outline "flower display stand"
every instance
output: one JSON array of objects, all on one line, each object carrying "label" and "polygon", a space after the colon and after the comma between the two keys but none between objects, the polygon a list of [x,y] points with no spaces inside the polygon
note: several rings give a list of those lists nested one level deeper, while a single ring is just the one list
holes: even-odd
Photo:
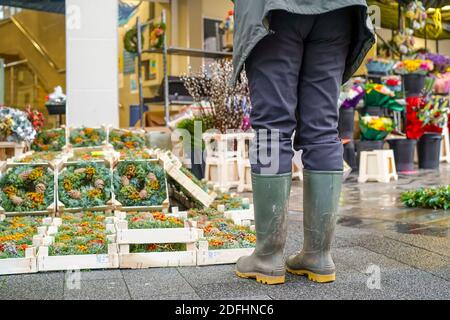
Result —
[{"label": "flower display stand", "polygon": [[25,143],[19,143],[2,141],[1,143],[0,141],[0,160],[4,161],[10,158],[19,156],[20,155],[24,153],[26,149],[26,147]]},{"label": "flower display stand", "polygon": [[218,134],[219,133],[203,133],[203,139],[205,143],[206,154],[205,165],[205,179],[214,183],[219,187],[222,192],[226,192],[231,188],[239,186],[239,160],[241,156],[239,152],[236,150],[243,133]]},{"label": "flower display stand", "polygon": [[50,225],[46,227],[40,235],[36,236],[33,240],[33,243],[40,244],[37,256],[37,267],[38,271],[78,270],[89,269],[104,269],[119,268],[118,246],[115,242],[115,221],[114,217],[109,217],[105,220],[106,226],[106,231],[112,232],[107,235],[107,239],[113,243],[108,243],[107,254],[91,254],[69,255],[63,255],[53,256],[49,255],[49,248],[54,242],[54,236],[58,233],[58,228],[63,221],[59,218],[53,218]]},{"label": "flower display stand", "polygon": [[[122,212],[116,212],[115,214],[118,219],[116,224],[117,234],[117,242],[119,246],[119,261],[120,268],[129,268],[133,269],[157,267],[195,266],[197,262],[196,245],[197,241],[203,236],[203,230],[192,227],[191,228],[187,222],[184,228],[166,228],[144,229],[128,229],[128,223],[125,219],[126,213]],[[166,243],[185,243],[187,251],[130,253],[130,244],[164,244]]]},{"label": "flower display stand", "polygon": [[204,190],[198,185],[191,180],[188,176],[181,171],[182,164],[178,158],[173,155],[170,151],[165,152],[161,152],[159,155],[159,159],[164,162],[164,168],[167,174],[185,189],[189,194],[203,205],[203,206],[208,207],[212,204],[217,195],[216,193],[212,191],[208,192]]},{"label": "flower display stand", "polygon": [[359,175],[358,182],[363,183],[370,181],[375,181],[387,183],[390,182],[391,179],[398,180],[398,176],[396,170],[394,157],[393,150],[376,150],[372,151],[361,151],[360,162]]},{"label": "flower display stand", "polygon": [[238,144],[238,163],[239,183],[237,188],[238,192],[250,191],[252,190],[251,171],[251,165],[249,157],[249,149],[248,147],[251,141],[254,137],[254,133],[241,133],[237,142]]},{"label": "flower display stand", "polygon": [[449,130],[447,126],[446,125],[443,129],[442,136],[440,152],[440,162],[445,162],[450,163],[450,145],[449,134]]},{"label": "flower display stand", "polygon": [[27,273],[34,273],[38,272],[37,265],[36,247],[30,247],[25,249],[25,258],[20,258],[0,259],[0,275],[20,274]]},{"label": "flower display stand", "polygon": [[208,241],[204,240],[200,240],[198,244],[197,259],[197,265],[202,266],[206,265],[229,264],[236,263],[240,257],[250,255],[254,250],[254,248],[249,248],[227,249],[216,249],[210,250],[209,248]]}]

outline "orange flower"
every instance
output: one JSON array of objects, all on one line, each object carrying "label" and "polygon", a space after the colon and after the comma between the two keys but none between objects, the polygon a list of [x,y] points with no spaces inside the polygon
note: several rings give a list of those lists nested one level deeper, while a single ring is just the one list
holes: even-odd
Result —
[{"label": "orange flower", "polygon": [[87,193],[88,197],[92,198],[96,198],[100,196],[101,196],[102,192],[98,189],[89,189]]},{"label": "orange flower", "polygon": [[33,202],[33,204],[37,206],[38,205],[43,203],[44,201],[44,194],[40,193],[33,192],[29,192],[26,194],[29,199]]},{"label": "orange flower", "polygon": [[4,192],[9,196],[15,195],[17,193],[17,189],[14,186],[10,185],[12,186],[8,186],[3,189]]},{"label": "orange flower", "polygon": [[126,142],[125,143],[125,147],[129,149],[134,149],[134,143],[132,141],[128,141]]},{"label": "orange flower", "polygon": [[81,137],[76,137],[74,140],[75,143],[79,144],[83,142],[83,138]]},{"label": "orange flower", "polygon": [[94,129],[92,128],[85,128],[84,131],[86,135],[91,135],[94,131]]}]

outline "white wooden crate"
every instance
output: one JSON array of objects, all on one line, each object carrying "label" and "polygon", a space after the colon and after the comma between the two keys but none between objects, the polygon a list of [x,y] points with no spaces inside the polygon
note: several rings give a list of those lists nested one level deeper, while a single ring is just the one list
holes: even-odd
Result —
[{"label": "white wooden crate", "polygon": [[0,259],[0,275],[20,274],[27,273],[36,273],[38,269],[37,268],[36,247],[32,247],[25,249],[25,258],[16,258]]},{"label": "white wooden crate", "polygon": [[[144,229],[128,229],[128,223],[125,219],[125,212],[116,212],[116,218],[120,219],[116,223],[117,236],[116,239],[119,246],[119,252],[120,268],[139,268],[162,267],[187,266],[192,266],[196,265],[196,243],[203,235],[203,230],[192,227],[186,221],[186,227],[182,228],[166,228]],[[187,251],[130,253],[130,244],[163,244],[165,243],[185,243]]]},{"label": "white wooden crate", "polygon": [[209,207],[217,196],[215,192],[207,192],[201,188],[196,184],[180,170],[182,164],[179,159],[174,156],[170,151],[159,153],[159,157],[163,162],[166,173],[185,189],[191,196],[201,203],[204,207]]},{"label": "white wooden crate", "polygon": [[201,266],[208,265],[225,264],[229,264],[236,263],[239,258],[243,256],[251,255],[255,248],[253,248],[224,249],[210,250],[208,245],[208,241],[203,240],[199,241],[197,255],[197,265]]},{"label": "white wooden crate", "polygon": [[108,254],[102,254],[69,255],[49,256],[49,246],[53,244],[54,238],[58,231],[58,227],[62,224],[62,219],[56,217],[52,218],[45,218],[43,222],[44,226],[39,228],[38,229],[38,235],[33,238],[33,244],[39,246],[37,257],[37,267],[38,271],[76,270],[89,269],[104,269],[119,268],[118,247],[115,241],[116,237],[115,232],[115,217],[106,217],[105,221],[106,227],[106,231],[112,232],[106,236],[109,241],[110,239],[113,243],[108,244]]}]

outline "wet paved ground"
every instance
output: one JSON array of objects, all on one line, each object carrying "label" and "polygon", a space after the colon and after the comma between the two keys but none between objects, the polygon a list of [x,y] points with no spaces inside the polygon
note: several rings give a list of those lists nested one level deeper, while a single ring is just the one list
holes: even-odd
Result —
[{"label": "wet paved ground", "polygon": [[[334,244],[334,256],[337,268],[337,281],[331,284],[315,284],[303,278],[289,275],[285,284],[276,286],[264,286],[251,281],[235,277],[233,273],[234,265],[136,270],[119,270],[82,272],[80,289],[66,286],[65,273],[59,272],[9,276],[0,276],[0,299],[450,299],[450,212],[407,208],[403,207],[398,199],[401,191],[418,187],[450,183],[450,165],[442,165],[439,172],[423,171],[414,175],[400,176],[398,181],[387,184],[374,183],[358,184],[354,175],[344,185],[339,221]],[[286,253],[290,253],[299,249],[303,240],[301,207],[302,201],[300,182],[294,182],[291,195],[288,237]]]}]

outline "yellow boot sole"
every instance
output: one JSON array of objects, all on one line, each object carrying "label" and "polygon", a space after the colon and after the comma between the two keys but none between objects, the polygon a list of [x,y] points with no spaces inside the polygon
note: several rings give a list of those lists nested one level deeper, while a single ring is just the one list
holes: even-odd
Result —
[{"label": "yellow boot sole", "polygon": [[306,276],[309,280],[314,282],[323,283],[334,282],[336,277],[335,273],[327,275],[322,275],[315,273],[312,272],[308,270],[295,270],[288,268],[285,269],[290,273],[295,275]]},{"label": "yellow boot sole", "polygon": [[269,276],[258,273],[241,273],[237,271],[235,271],[237,276],[248,279],[256,279],[256,281],[263,284],[272,285],[281,284],[285,283],[285,276]]}]

